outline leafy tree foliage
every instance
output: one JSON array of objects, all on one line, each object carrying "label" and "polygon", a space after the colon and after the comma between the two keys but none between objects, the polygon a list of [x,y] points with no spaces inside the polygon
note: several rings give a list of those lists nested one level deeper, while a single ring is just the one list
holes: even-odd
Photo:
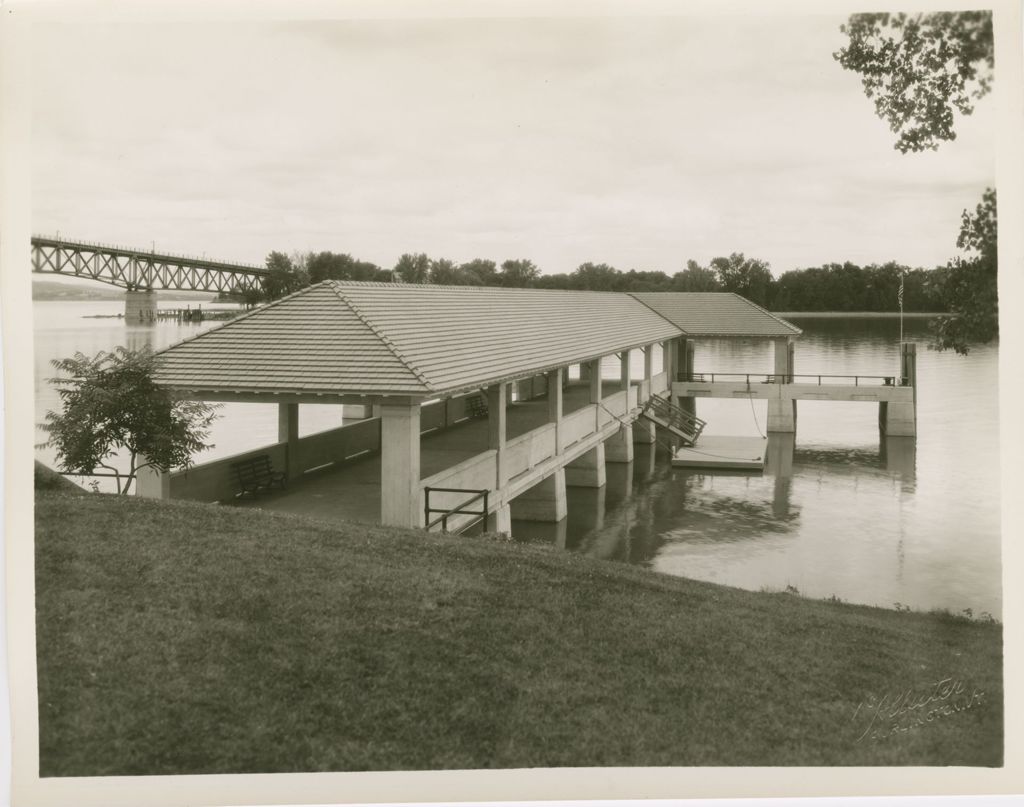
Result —
[{"label": "leafy tree foliage", "polygon": [[538,267],[530,260],[521,259],[517,260],[507,260],[502,263],[500,272],[498,277],[500,285],[508,287],[525,287],[532,286],[540,274]]},{"label": "leafy tree foliage", "polygon": [[998,337],[998,270],[997,247],[997,206],[995,189],[987,189],[973,214],[965,210],[962,215],[962,225],[957,245],[967,253],[966,257],[959,257],[950,262],[940,276],[939,291],[946,310],[950,311],[953,316],[940,318],[934,325],[932,346],[939,350],[952,349],[959,354],[967,355],[971,343],[987,343]]},{"label": "leafy tree foliage", "polygon": [[741,253],[733,253],[728,257],[717,257],[711,261],[710,267],[716,274],[723,290],[736,293],[760,305],[767,306],[769,293],[773,279],[768,264],[757,259],[748,259]]},{"label": "leafy tree foliage", "polygon": [[310,282],[315,284],[327,280],[342,280],[375,281],[390,279],[390,273],[370,262],[355,259],[347,253],[342,254],[325,251],[315,254],[309,253],[306,260],[306,269]]},{"label": "leafy tree foliage", "polygon": [[422,284],[428,282],[431,265],[429,257],[423,253],[410,254],[406,253],[400,257],[394,268],[394,273],[402,282]]},{"label": "leafy tree foliage", "polygon": [[573,272],[571,280],[572,288],[605,291],[616,291],[622,284],[622,273],[605,263],[597,264],[588,262],[582,264]]},{"label": "leafy tree foliage", "polygon": [[498,272],[496,263],[492,260],[478,259],[461,264],[459,268],[463,275],[467,280],[469,285],[497,285]]},{"label": "leafy tree foliage", "polygon": [[263,281],[263,300],[275,300],[293,293],[309,285],[310,279],[306,270],[295,265],[290,257],[281,252],[274,251],[269,254],[266,260],[268,272]]},{"label": "leafy tree foliage", "polygon": [[[155,356],[148,348],[136,352],[119,346],[112,354],[101,351],[91,358],[79,352],[72,357],[53,361],[53,366],[64,375],[47,380],[56,386],[62,405],[62,412],[47,411],[43,427],[49,435],[46,445],[56,448],[58,461],[63,472],[91,474],[99,467],[114,472],[118,494],[126,494],[140,469],[150,466],[166,471],[173,467],[189,467],[194,453],[210,447],[205,441],[217,407],[198,401],[178,400],[154,382]],[[107,461],[120,451],[128,451],[130,468],[125,473]]]},{"label": "leafy tree foliage", "polygon": [[867,98],[874,100],[876,112],[898,137],[894,147],[904,153],[937,148],[940,142],[954,140],[954,110],[966,115],[973,113],[973,101],[983,97],[991,88],[994,64],[992,16],[990,11],[965,11],[907,15],[903,14],[873,13],[852,15],[841,30],[849,36],[849,44],[833,55],[844,68],[860,73]]},{"label": "leafy tree foliage", "polygon": [[721,286],[717,274],[714,269],[700,266],[696,261],[689,260],[685,270],[674,275],[672,279],[671,290],[685,292],[706,292],[721,291]]}]

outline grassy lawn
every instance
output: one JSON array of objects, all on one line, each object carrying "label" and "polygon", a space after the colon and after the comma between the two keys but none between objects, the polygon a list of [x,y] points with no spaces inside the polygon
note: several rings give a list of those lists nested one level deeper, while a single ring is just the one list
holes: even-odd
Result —
[{"label": "grassy lawn", "polygon": [[[1002,756],[1002,627],[940,615],[907,613],[744,591],[671,577],[542,547],[355,525],[338,527],[287,515],[188,503],[168,503],[41,489],[36,502],[36,582],[41,776],[573,766],[756,765],[1001,765]],[[872,740],[894,724],[885,714],[868,730],[876,699],[908,691],[932,702],[896,715],[896,726],[910,729]],[[954,693],[935,691],[934,682],[948,677],[960,682]]]}]

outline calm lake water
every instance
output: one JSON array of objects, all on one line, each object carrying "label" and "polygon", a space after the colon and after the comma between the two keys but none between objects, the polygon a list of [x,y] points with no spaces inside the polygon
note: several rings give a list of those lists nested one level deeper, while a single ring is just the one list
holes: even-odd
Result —
[{"label": "calm lake water", "polygon": [[[879,440],[876,404],[801,401],[795,439],[773,436],[765,474],[708,473],[672,468],[666,451],[637,447],[635,463],[608,466],[608,486],[600,491],[569,488],[569,517],[560,525],[513,522],[513,532],[519,540],[548,542],[582,553],[642,565],[661,572],[756,590],[794,588],[804,595],[892,607],[897,603],[921,610],[940,608],[1001,616],[997,347],[976,347],[967,358],[926,350],[926,321],[905,320],[905,337],[918,342],[918,438]],[[36,419],[60,403],[44,379],[53,374],[48,360],[78,351],[89,353],[121,344],[161,348],[207,327],[166,322],[150,327],[126,326],[122,320],[89,317],[121,312],[122,303],[35,302]],[[796,344],[796,373],[898,375],[898,320],[791,317],[805,331]],[[217,446],[196,459],[203,461],[276,441],[277,414],[275,405],[228,404],[211,437]],[[695,366],[697,372],[771,372],[771,346],[753,341],[723,340],[697,343]],[[758,435],[766,427],[766,402],[698,400],[698,414],[708,422],[706,434]],[[342,407],[303,406],[300,422],[303,435],[340,424]],[[37,457],[52,464],[52,451],[39,448]],[[614,361],[604,370],[610,378],[619,375]]]}]

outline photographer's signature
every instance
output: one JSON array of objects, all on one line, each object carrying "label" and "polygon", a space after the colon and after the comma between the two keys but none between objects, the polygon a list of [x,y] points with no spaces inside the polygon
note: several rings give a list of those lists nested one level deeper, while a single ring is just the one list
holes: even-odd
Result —
[{"label": "photographer's signature", "polygon": [[852,718],[859,724],[862,720],[866,725],[855,742],[867,740],[883,740],[917,730],[984,705],[985,692],[974,688],[968,688],[959,678],[947,677],[920,687],[907,689],[884,694],[880,697],[872,694],[858,705]]}]

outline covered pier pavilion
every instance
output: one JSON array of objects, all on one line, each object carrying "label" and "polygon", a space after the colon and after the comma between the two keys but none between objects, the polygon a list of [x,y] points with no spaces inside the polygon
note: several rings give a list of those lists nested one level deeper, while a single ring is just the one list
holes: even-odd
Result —
[{"label": "covered pier pavilion", "polygon": [[[776,340],[776,363],[785,355],[792,370],[792,340],[799,330],[736,295],[637,294],[327,281],[299,292],[161,351],[156,381],[184,398],[278,405],[278,442],[240,454],[167,473],[148,471],[139,477],[139,495],[209,501],[233,501],[240,491],[232,465],[263,455],[288,478],[288,492],[273,495],[271,507],[405,527],[427,527],[434,517],[459,508],[475,494],[486,490],[490,530],[508,531],[511,519],[559,521],[566,516],[566,485],[603,487],[606,462],[631,462],[634,443],[654,443],[657,420],[645,417],[650,402],[686,398],[677,386],[692,370],[692,338],[710,333],[697,314],[719,322],[730,318],[733,335]],[[299,406],[338,403],[356,408],[364,417],[330,430],[299,438]],[[474,515],[454,513],[446,525],[452,530],[478,519]],[[617,363],[617,378],[602,378],[602,361]]]},{"label": "covered pier pavilion", "polygon": [[[795,344],[802,331],[791,323],[774,315],[736,294],[704,292],[674,294],[637,293],[633,295],[677,326],[683,334],[678,341],[678,359],[671,385],[671,396],[678,406],[696,415],[696,399],[704,397],[730,399],[766,399],[768,409],[767,432],[796,433],[798,400],[819,400],[876,403],[878,407],[880,433],[890,437],[916,437],[916,345],[908,342],[900,343],[900,370],[876,375],[822,375],[813,371],[798,374],[795,361]],[[715,339],[748,338],[753,337],[770,339],[773,344],[773,365],[769,373],[714,372],[719,368],[697,368],[694,364],[695,346],[700,340]]]}]

